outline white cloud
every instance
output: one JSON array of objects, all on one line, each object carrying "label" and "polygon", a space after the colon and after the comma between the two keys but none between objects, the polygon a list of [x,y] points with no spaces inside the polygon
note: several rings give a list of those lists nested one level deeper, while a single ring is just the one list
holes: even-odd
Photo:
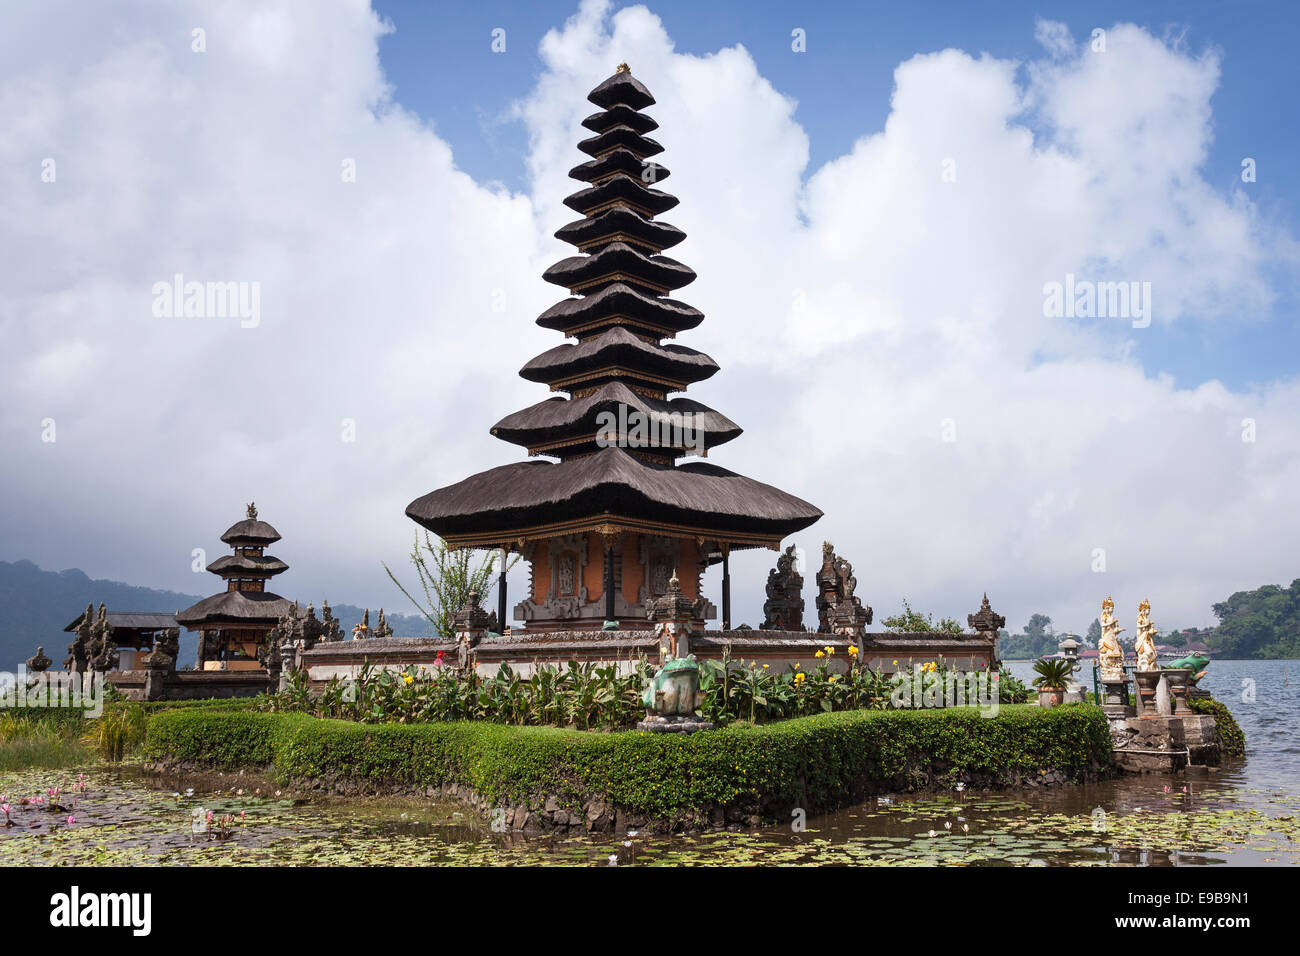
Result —
[{"label": "white cloud", "polygon": [[[284,534],[285,594],[395,604],[377,561],[401,561],[412,527],[401,510],[416,495],[520,455],[486,433],[496,418],[545,396],[512,373],[555,339],[530,321],[559,296],[538,275],[569,251],[549,234],[574,216],[565,207],[587,91],[624,59],[655,94],[669,190],[683,203],[665,217],[691,236],[672,253],[701,274],[681,295],[708,318],[680,340],[713,354],[724,371],[692,391],[749,430],[712,460],[809,498],[828,516],[798,539],[812,555],[825,537],[851,558],[878,621],[902,602],[949,615],[974,610],[984,589],[1017,628],[1035,610],[1082,629],[1108,592],[1123,608],[1149,596],[1160,624],[1207,623],[1209,603],[1237,588],[1292,578],[1300,388],[1294,380],[1243,393],[1212,382],[1184,390],[1132,360],[1132,343],[1175,322],[1239,321],[1270,308],[1272,251],[1292,240],[1269,233],[1246,198],[1215,191],[1198,174],[1210,137],[1218,58],[1176,48],[1128,24],[1110,27],[1105,55],[1040,21],[1035,32],[1052,58],[1029,67],[952,50],[920,54],[897,67],[888,123],[816,171],[792,101],[770,85],[741,46],[698,57],[675,52],[669,30],[651,11],[589,2],[542,41],[543,73],[515,110],[530,131],[528,196],[477,183],[457,168],[450,146],[389,98],[375,44],[384,27],[364,5],[278,7],[250,16],[230,7],[89,9],[64,39],[65,13],[6,13],[16,27],[61,39],[25,52],[6,28],[0,100],[0,249],[14,278],[1,302],[6,555],[195,591],[212,587],[187,575],[190,547],[209,547],[249,496]],[[1154,283],[1154,325],[1044,319],[1042,285],[1070,274]],[[261,281],[263,325],[150,317],[151,284],[173,276]],[[768,553],[735,562],[737,617],[756,625]],[[59,421],[58,447],[39,443],[41,418]],[[193,23],[207,28],[208,54],[188,50]],[[39,182],[44,156],[58,159],[58,184]],[[339,441],[341,419],[357,419],[358,443]],[[1095,547],[1106,548],[1108,573],[1089,571]],[[1256,444],[1239,440],[1245,417],[1259,422]],[[357,183],[340,182],[340,162],[356,159]],[[953,419],[957,441],[941,441],[943,420]]]}]

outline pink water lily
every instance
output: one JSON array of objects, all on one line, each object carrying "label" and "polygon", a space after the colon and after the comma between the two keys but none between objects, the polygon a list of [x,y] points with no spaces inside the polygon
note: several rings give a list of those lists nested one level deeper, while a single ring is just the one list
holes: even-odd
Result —
[{"label": "pink water lily", "polygon": [[67,818],[67,824],[72,825],[76,823],[76,819],[75,816],[69,815]]}]

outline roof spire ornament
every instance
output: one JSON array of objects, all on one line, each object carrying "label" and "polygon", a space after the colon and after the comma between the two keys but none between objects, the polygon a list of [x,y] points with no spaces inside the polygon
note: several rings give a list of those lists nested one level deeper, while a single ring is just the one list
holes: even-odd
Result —
[{"label": "roof spire ornament", "polygon": [[621,62],[616,69],[616,73],[622,74],[623,73],[630,73],[630,68],[626,62]]},{"label": "roof spire ornament", "polygon": [[251,502],[246,505],[246,517],[254,520],[258,518],[258,512],[255,503]]}]

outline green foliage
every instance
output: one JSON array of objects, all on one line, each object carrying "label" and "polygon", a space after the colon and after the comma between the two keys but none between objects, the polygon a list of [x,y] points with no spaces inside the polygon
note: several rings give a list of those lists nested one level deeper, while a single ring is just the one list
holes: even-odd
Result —
[{"label": "green foliage", "polygon": [[[474,552],[470,548],[452,549],[442,540],[425,531],[422,542],[417,531],[410,559],[417,574],[424,600],[419,600],[399,581],[387,565],[382,565],[392,581],[431,624],[435,633],[444,637],[454,637],[453,614],[465,606],[472,591],[478,592],[480,602],[485,601],[495,586],[492,578],[495,568],[496,552],[489,551],[476,565],[473,560]],[[515,554],[506,566],[507,571],[519,560]],[[506,622],[498,622],[503,628]]]},{"label": "green foliage", "polygon": [[80,740],[85,720],[80,711],[61,709],[15,708],[0,710],[0,771],[34,768],[55,768],[69,766],[85,760],[87,755]]},{"label": "green foliage", "polygon": [[88,722],[88,727],[82,739],[85,744],[89,746],[104,760],[116,762],[121,760],[130,752],[136,749],[144,739],[147,721],[146,710],[138,703],[108,705],[101,717]]},{"label": "green foliage", "polygon": [[1225,704],[1215,699],[1193,698],[1187,702],[1196,714],[1207,714],[1215,718],[1216,738],[1222,755],[1229,757],[1245,757],[1246,749],[1244,734]]},{"label": "green foliage", "polygon": [[[355,681],[332,680],[317,694],[298,673],[284,691],[258,698],[255,707],[266,712],[299,713],[371,723],[421,723],[433,721],[477,720],[516,725],[546,725],[585,729],[628,729],[645,716],[641,696],[655,671],[643,656],[621,669],[610,663],[538,664],[527,678],[505,665],[487,679],[440,663],[394,671],[364,666]],[[756,662],[734,661],[728,651],[721,660],[700,661],[701,717],[720,725],[738,721],[761,723],[833,711],[888,708],[900,685],[913,679],[910,674],[882,675],[858,664],[854,653],[837,656],[830,646],[820,651],[818,664],[807,671],[796,665],[781,673]],[[1002,703],[1023,703],[1030,694],[1005,671],[1000,682]],[[910,707],[910,685],[904,694]]]},{"label": "green foliage", "polygon": [[1034,693],[1021,681],[1017,678],[1004,666],[999,673],[999,693],[1001,704],[1021,704],[1029,702]]},{"label": "green foliage", "polygon": [[961,779],[978,779],[991,785],[1014,783],[1023,776],[1056,769],[1077,780],[1110,764],[1111,747],[1106,719],[1098,707],[1071,705],[1059,708],[1005,707],[994,717],[983,717],[974,709],[902,711],[862,710],[820,714],[763,726],[743,725],[689,735],[632,732],[604,733],[474,722],[365,724],[289,714],[181,711],[159,714],[150,720],[144,752],[147,759],[195,762],[222,769],[272,767],[283,780],[346,779],[393,787],[468,786],[491,801],[536,804],[550,795],[575,808],[585,796],[600,795],[621,809],[661,816],[737,804],[787,815],[793,806],[815,812],[840,806],[879,789],[946,787]]},{"label": "green foliage", "polygon": [[922,614],[912,609],[906,599],[903,600],[903,610],[900,614],[885,618],[883,623],[887,631],[905,633],[940,633],[961,634],[965,632],[959,622],[951,618],[945,617],[935,622],[930,614]]},{"label": "green foliage", "polygon": [[284,716],[237,710],[206,710],[194,708],[164,711],[151,717],[148,722],[142,751],[146,759],[165,757],[182,762],[220,769],[263,768],[272,764],[272,732],[294,721],[309,719],[295,715]]},{"label": "green foliage", "polygon": [[1046,690],[1055,690],[1064,689],[1073,672],[1073,661],[1062,659],[1051,660],[1041,659],[1034,662],[1033,669],[1036,675],[1032,682],[1033,686]]},{"label": "green foliage", "polygon": [[1053,631],[1051,617],[1036,612],[1024,626],[1021,634],[1013,635],[1003,632],[999,636],[999,657],[1011,660],[1028,660],[1045,656],[1056,652],[1059,638]]},{"label": "green foliage", "polygon": [[1287,589],[1276,585],[1266,585],[1251,591],[1240,591],[1233,594],[1225,601],[1212,605],[1212,609],[1219,621],[1218,626],[1205,639],[1217,658],[1244,659],[1287,659],[1300,658],[1300,579],[1295,579]]}]

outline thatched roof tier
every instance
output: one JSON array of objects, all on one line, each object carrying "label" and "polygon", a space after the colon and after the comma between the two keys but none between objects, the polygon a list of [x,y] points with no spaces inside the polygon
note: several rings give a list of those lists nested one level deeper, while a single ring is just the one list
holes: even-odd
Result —
[{"label": "thatched roof tier", "polygon": [[220,557],[207,566],[206,571],[225,576],[258,575],[274,576],[288,570],[288,565],[276,557],[268,555],[255,555],[233,554]]},{"label": "thatched roof tier", "polygon": [[626,149],[642,159],[664,152],[664,147],[654,139],[642,135],[629,126],[615,126],[601,133],[578,142],[578,149],[594,157],[598,157],[617,148]]},{"label": "thatched roof tier", "polygon": [[252,517],[240,521],[231,526],[221,537],[222,541],[235,547],[244,546],[265,546],[280,540],[281,536],[269,523]]},{"label": "thatched roof tier", "polygon": [[616,205],[593,217],[577,220],[562,227],[554,233],[555,237],[575,245],[583,252],[593,252],[612,242],[622,241],[646,248],[653,254],[676,245],[686,238],[684,231],[667,223],[647,219],[626,206]]},{"label": "thatched roof tier", "polygon": [[570,390],[603,377],[624,377],[655,383],[666,382],[676,386],[667,390],[679,390],[690,384],[707,379],[719,370],[717,363],[708,355],[690,347],[675,344],[661,345],[646,340],[621,327],[615,327],[575,344],[562,344],[545,352],[528,362],[519,373],[525,380],[549,384],[556,389]]},{"label": "thatched roof tier", "polygon": [[565,443],[560,450],[545,452],[560,455],[591,448],[576,448],[569,440],[584,438],[587,446],[594,446],[601,427],[601,413],[610,413],[620,421],[620,406],[626,409],[621,420],[631,422],[630,413],[636,412],[657,428],[677,424],[679,432],[688,424],[693,430],[676,446],[666,444],[658,447],[683,447],[696,436],[705,449],[718,446],[739,436],[743,430],[727,417],[703,404],[686,398],[658,399],[642,395],[621,382],[612,382],[581,398],[552,398],[505,417],[492,428],[492,434],[502,440],[532,448],[544,444]]},{"label": "thatched roof tier", "polygon": [[563,300],[542,313],[535,322],[538,326],[564,332],[568,335],[584,336],[613,325],[624,325],[666,337],[698,326],[704,319],[703,313],[683,302],[664,297],[653,297],[623,282],[613,282],[583,297]]},{"label": "thatched roof tier", "polygon": [[638,176],[616,173],[598,184],[571,194],[563,200],[565,205],[584,215],[590,216],[617,205],[625,205],[647,217],[657,216],[677,206],[680,200],[666,192],[648,187]]},{"label": "thatched roof tier", "polygon": [[293,602],[269,592],[255,592],[225,591],[204,599],[187,609],[176,614],[175,618],[178,623],[192,629],[201,625],[214,625],[251,626],[264,625],[269,628],[274,626],[279,618],[287,614]]},{"label": "thatched roof tier", "polygon": [[414,500],[405,511],[409,517],[454,545],[491,547],[580,530],[631,530],[713,538],[739,546],[775,546],[784,537],[810,525],[823,514],[811,504],[775,488],[702,461],[665,467],[649,464],[613,446],[592,454],[558,463],[532,461],[500,466]]},{"label": "thatched roof tier", "polygon": [[618,148],[600,157],[573,167],[569,172],[569,177],[584,182],[597,183],[618,174],[630,176],[648,184],[660,182],[668,178],[671,174],[667,167],[640,159],[629,150]]},{"label": "thatched roof tier", "polygon": [[638,111],[656,103],[655,99],[641,82],[633,77],[626,64],[621,64],[617,72],[601,83],[589,93],[588,100],[598,106],[607,110],[621,105]]},{"label": "thatched roof tier", "polygon": [[667,256],[647,256],[635,247],[621,242],[613,242],[592,255],[567,257],[544,271],[543,278],[548,282],[567,287],[575,294],[595,292],[616,282],[631,283],[652,294],[663,294],[685,286],[696,279],[695,272],[687,266]]},{"label": "thatched roof tier", "polygon": [[654,119],[627,106],[619,104],[609,109],[592,114],[582,121],[582,126],[596,133],[601,133],[620,125],[625,126],[640,134],[644,134],[657,129],[659,125]]},{"label": "thatched roof tier", "polygon": [[[168,629],[177,627],[177,620],[173,614],[149,612],[117,612],[107,611],[105,617],[108,624],[115,629],[150,631]],[[85,611],[63,628],[65,632],[74,632],[85,618]]]}]

